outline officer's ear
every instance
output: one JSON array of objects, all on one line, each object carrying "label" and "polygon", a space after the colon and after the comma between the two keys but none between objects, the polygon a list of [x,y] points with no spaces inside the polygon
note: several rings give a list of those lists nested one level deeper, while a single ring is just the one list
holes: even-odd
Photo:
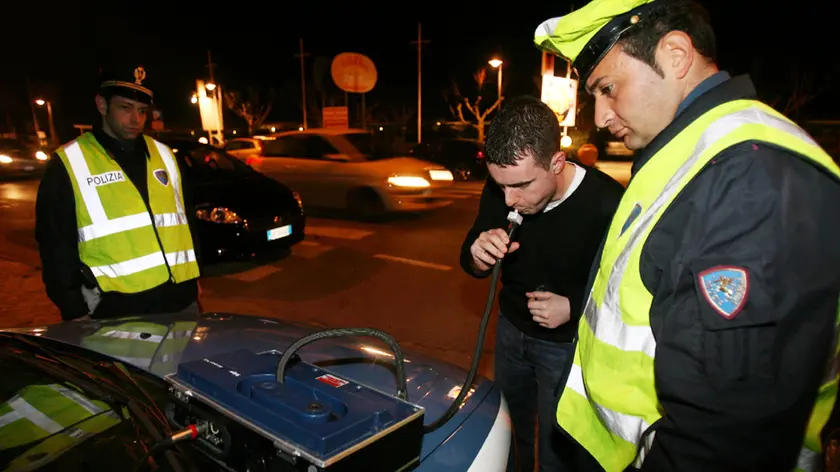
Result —
[{"label": "officer's ear", "polygon": [[685,32],[675,30],[668,33],[660,40],[656,56],[657,63],[666,76],[670,76],[676,79],[683,79],[689,72],[693,64],[697,57],[695,48],[691,39]]},{"label": "officer's ear", "polygon": [[100,95],[96,95],[95,99],[95,103],[98,111],[103,116],[107,115],[108,107],[108,99]]}]

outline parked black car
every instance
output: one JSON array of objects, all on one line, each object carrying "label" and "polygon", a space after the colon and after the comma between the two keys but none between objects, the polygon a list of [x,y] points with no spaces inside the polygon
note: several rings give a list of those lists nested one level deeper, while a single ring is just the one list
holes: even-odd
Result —
[{"label": "parked black car", "polygon": [[442,165],[452,172],[456,180],[483,180],[488,176],[483,143],[477,140],[469,139],[440,139],[419,144],[413,147],[410,152],[413,156]]},{"label": "parked black car", "polygon": [[164,140],[173,150],[181,168],[186,192],[190,192],[195,207],[187,211],[195,212],[201,263],[206,264],[224,260],[241,259],[289,248],[305,238],[305,216],[300,196],[286,186],[259,173],[224,151],[215,147],[188,140]]}]

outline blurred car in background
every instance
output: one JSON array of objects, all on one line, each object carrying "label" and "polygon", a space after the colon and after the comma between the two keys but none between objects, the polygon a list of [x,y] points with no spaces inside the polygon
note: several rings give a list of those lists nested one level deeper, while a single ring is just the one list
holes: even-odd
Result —
[{"label": "blurred car in background", "polygon": [[49,159],[49,155],[47,151],[39,147],[25,142],[21,140],[1,138],[0,141],[0,178],[8,177],[36,176],[43,173],[46,163]]},{"label": "blurred car in background", "polygon": [[231,155],[250,165],[250,159],[257,157],[259,157],[262,152],[264,139],[254,138],[233,138],[226,141],[223,147],[223,149]]},{"label": "blurred car in background", "polygon": [[182,170],[184,182],[192,195],[194,207],[187,211],[194,211],[196,216],[201,264],[223,260],[240,259],[286,249],[303,240],[305,236],[305,216],[300,196],[284,185],[259,173],[222,150],[210,145],[198,143],[192,140],[173,139],[164,141],[174,152]]},{"label": "blurred car in background", "polygon": [[607,174],[626,187],[631,177],[634,152],[626,147],[622,141],[611,141],[606,143],[606,147],[605,152],[599,155],[595,163],[595,167]]},{"label": "blurred car in background", "polygon": [[412,157],[401,157],[388,150],[377,149],[373,136],[365,130],[341,129],[311,129],[304,131],[293,131],[271,134],[263,141],[259,157],[249,157],[248,162],[254,169],[295,189],[309,207],[347,211],[362,219],[376,219],[391,213],[404,212],[421,212],[436,209],[451,204],[452,200],[446,197],[445,190],[450,187],[454,179],[452,173],[442,165]]}]

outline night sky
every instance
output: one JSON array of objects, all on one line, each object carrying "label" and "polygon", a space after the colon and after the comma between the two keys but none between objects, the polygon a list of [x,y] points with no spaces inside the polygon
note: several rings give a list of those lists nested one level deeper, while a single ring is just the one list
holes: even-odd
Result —
[{"label": "night sky", "polygon": [[[327,61],[342,51],[360,52],[370,57],[377,65],[380,80],[366,98],[368,106],[416,109],[416,47],[409,43],[417,38],[417,21],[422,22],[424,39],[430,40],[423,53],[424,119],[450,118],[442,93],[455,79],[465,95],[476,96],[472,74],[495,55],[504,60],[505,95],[536,94],[540,55],[532,41],[534,29],[542,20],[570,12],[572,2],[509,2],[505,3],[440,1],[418,3],[378,2],[227,2],[216,5],[173,2],[100,3],[68,1],[49,6],[39,4],[14,13],[3,11],[3,46],[0,59],[0,128],[6,128],[7,116],[21,129],[32,118],[27,99],[26,78],[30,81],[33,95],[51,99],[59,134],[64,140],[74,136],[73,123],[91,123],[95,115],[93,101],[99,64],[122,64],[129,72],[141,63],[148,73],[145,84],[153,88],[167,127],[199,127],[198,111],[189,101],[197,78],[207,78],[207,49],[212,51],[217,80],[225,89],[273,88],[277,97],[271,121],[300,120],[300,67],[296,55],[300,36],[304,39],[308,81],[312,81],[315,59],[322,56]],[[785,97],[793,88],[797,74],[814,82],[809,89],[820,94],[805,107],[800,118],[838,118],[840,63],[837,53],[839,40],[832,17],[837,2],[810,0],[783,3],[796,7],[779,8],[769,1],[702,1],[709,9],[717,32],[720,66],[734,74],[751,73],[762,97],[769,101]],[[484,95],[495,98],[495,69],[489,72]],[[226,117],[227,126],[242,124]],[[46,128],[46,114],[38,120]],[[327,72],[326,83],[335,90]]]}]

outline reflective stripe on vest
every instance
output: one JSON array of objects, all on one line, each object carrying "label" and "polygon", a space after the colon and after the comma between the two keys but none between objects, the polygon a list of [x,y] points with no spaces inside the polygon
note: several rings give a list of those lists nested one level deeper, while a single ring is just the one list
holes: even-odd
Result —
[{"label": "reflective stripe on vest", "polygon": [[159,364],[167,364],[164,369],[169,373],[169,369],[173,368],[171,364],[180,359],[180,355],[189,343],[192,333],[197,325],[197,322],[175,322],[171,327],[156,323],[131,321],[116,326],[103,328],[82,340],[82,346],[95,351],[115,358],[144,369],[151,370],[157,373],[159,369],[151,369],[152,363]]},{"label": "reflective stripe on vest", "polygon": [[[613,218],[601,256],[601,262],[580,323],[573,367],[557,408],[557,423],[589,451],[607,472],[621,471],[630,465],[640,466],[656,437],[649,427],[662,417],[654,382],[654,361],[656,342],[650,326],[649,311],[653,298],[640,279],[639,262],[645,241],[663,213],[689,181],[703,169],[714,156],[735,144],[754,140],[768,142],[791,150],[825,168],[840,179],[840,171],[827,154],[800,128],[767,106],[755,101],[739,100],[718,106],[693,122],[661,149],[640,170],[628,187]],[[806,445],[819,444],[818,436],[813,442],[813,431],[818,434],[828,417],[823,403],[829,401],[828,414],[834,399],[821,395],[810,421],[817,427],[809,429]],[[837,377],[833,370],[820,392],[836,387]],[[635,213],[635,219],[627,218]]]},{"label": "reflective stripe on vest", "polygon": [[0,407],[0,412],[12,409],[8,412],[0,415],[0,450],[34,444],[32,447],[17,455],[4,470],[25,471],[35,470],[51,462],[62,454],[89,438],[110,428],[121,421],[119,415],[103,402],[90,400],[76,390],[59,385],[35,385],[24,388],[20,393]]},{"label": "reflective stripe on vest", "polygon": [[106,404],[89,400],[80,393],[67,387],[54,385],[37,385],[24,388],[21,393],[6,402],[0,409],[0,450],[24,445],[63,431],[81,421],[99,414],[110,409]]},{"label": "reflective stripe on vest", "polygon": [[31,448],[22,453],[10,463],[5,471],[25,472],[39,470],[66,452],[89,438],[106,430],[120,422],[120,418],[115,411],[107,411],[84,420],[76,427],[70,427],[41,441]]},{"label": "reflective stripe on vest", "polygon": [[193,322],[176,322],[172,327],[166,336],[161,347],[156,354],[149,369],[153,373],[160,376],[164,376],[176,372],[184,351],[189,344],[197,324]]},{"label": "reflective stripe on vest", "polygon": [[[834,347],[834,356],[828,366],[822,380],[822,384],[818,394],[816,403],[806,429],[805,444],[800,453],[796,468],[797,472],[821,471],[824,467],[822,451],[821,434],[834,407],[838,391],[838,381],[840,377],[838,370],[840,359],[840,343],[838,337],[840,330],[835,333]],[[838,326],[840,326],[840,309],[838,309]]]},{"label": "reflective stripe on vest", "polygon": [[90,268],[103,292],[114,291],[125,293],[134,293],[152,288],[168,281],[171,273],[175,283],[198,277],[199,273],[183,201],[181,180],[177,162],[168,147],[148,137],[144,137],[149,153],[147,171],[149,210],[136,188],[124,174],[122,168],[106,152],[91,133],[85,133],[76,140],[62,147],[57,152],[71,176],[75,197],[77,225],[79,229],[79,251],[82,262]]},{"label": "reflective stripe on vest", "polygon": [[800,452],[795,470],[804,472],[819,471],[823,470],[824,466],[822,454],[807,448],[802,448]]}]

